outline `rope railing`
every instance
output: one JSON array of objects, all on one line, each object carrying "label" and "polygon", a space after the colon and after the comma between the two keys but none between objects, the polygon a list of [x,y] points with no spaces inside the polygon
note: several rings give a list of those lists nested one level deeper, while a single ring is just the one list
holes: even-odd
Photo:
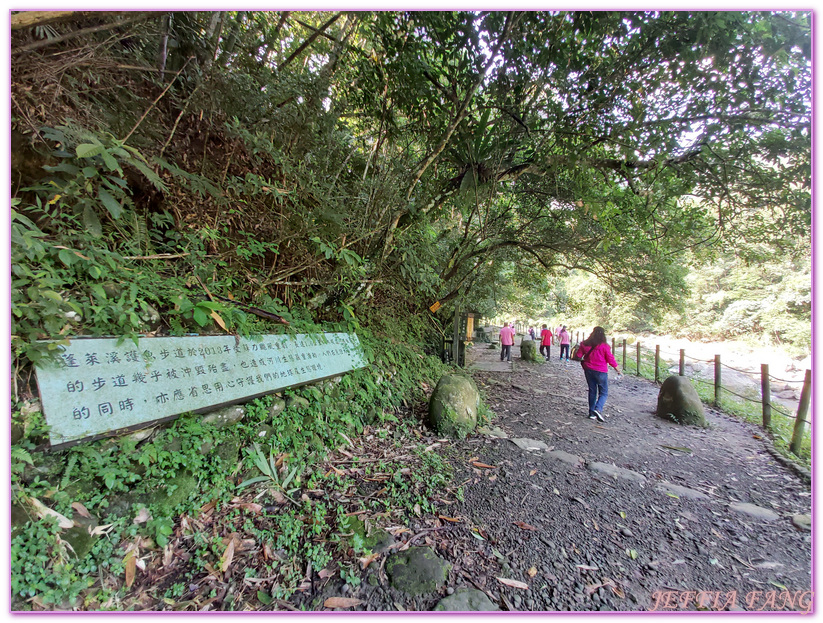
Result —
[{"label": "rope railing", "polygon": [[[768,370],[768,364],[761,364],[760,378],[761,382],[761,399],[756,399],[737,393],[721,383],[723,367],[751,377],[757,373],[752,370],[743,370],[721,362],[719,354],[712,360],[705,360],[687,355],[682,348],[676,355],[667,351],[661,351],[660,346],[656,345],[654,351],[646,348],[638,341],[633,349],[636,353],[635,369],[637,375],[641,375],[641,363],[646,371],[650,365],[654,371],[654,382],[660,382],[660,370],[667,370],[679,363],[679,375],[685,376],[685,359],[713,365],[715,372],[715,381],[708,381],[692,376],[688,377],[694,382],[714,387],[714,406],[721,407],[721,394],[728,394],[747,402],[762,405],[763,428],[772,430],[771,413],[775,412],[795,422],[791,442],[786,441],[795,455],[799,455],[806,424],[811,424],[807,417],[810,402],[811,384],[811,370],[806,371],[797,412],[793,415],[773,404],[771,400],[770,380],[798,384],[802,381],[787,380],[771,375]],[[626,373],[629,366],[627,361],[629,347],[625,338],[619,346],[613,338],[612,345],[616,356],[619,348],[623,348],[623,368]],[[786,439],[776,431],[772,431],[781,438]],[[655,358],[651,363],[647,361],[651,357]]]}]

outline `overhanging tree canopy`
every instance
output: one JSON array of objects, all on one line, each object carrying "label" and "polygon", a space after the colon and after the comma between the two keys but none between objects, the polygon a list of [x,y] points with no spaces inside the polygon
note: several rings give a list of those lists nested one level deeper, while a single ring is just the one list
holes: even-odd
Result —
[{"label": "overhanging tree canopy", "polygon": [[[503,262],[548,271],[582,268],[601,276],[616,288],[665,304],[682,285],[681,253],[720,242],[753,256],[808,232],[810,221],[810,13],[795,12],[488,12],[275,12],[163,13],[123,26],[122,16],[83,12],[42,23],[55,30],[50,40],[31,41],[31,29],[16,30],[12,44],[13,104],[23,127],[53,122],[55,116],[24,104],[36,79],[79,121],[139,148],[163,180],[150,201],[173,208],[176,226],[196,232],[248,278],[226,280],[225,289],[243,287],[250,298],[296,288],[315,298],[315,286],[331,284],[332,298],[352,304],[375,284],[428,304],[492,282]],[[67,93],[54,63],[81,85],[91,70],[98,85],[110,80],[111,88]],[[156,235],[140,253],[180,251]],[[94,54],[71,56],[65,47],[84,43]],[[195,265],[192,269],[217,280],[216,271]],[[135,202],[135,211],[149,211],[148,200]],[[147,107],[140,90],[158,99]]]}]

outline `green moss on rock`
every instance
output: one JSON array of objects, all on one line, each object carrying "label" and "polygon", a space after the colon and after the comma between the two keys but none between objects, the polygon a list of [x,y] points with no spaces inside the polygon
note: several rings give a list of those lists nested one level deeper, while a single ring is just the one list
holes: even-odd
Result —
[{"label": "green moss on rock", "polygon": [[446,583],[452,565],[435,554],[430,547],[413,547],[403,552],[399,552],[390,556],[386,563],[386,570],[392,587],[410,595],[421,595],[433,592],[437,590]]}]

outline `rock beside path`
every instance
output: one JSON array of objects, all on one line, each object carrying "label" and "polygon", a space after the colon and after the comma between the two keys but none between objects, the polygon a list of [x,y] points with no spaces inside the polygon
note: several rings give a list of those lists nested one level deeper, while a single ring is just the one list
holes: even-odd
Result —
[{"label": "rock beside path", "polygon": [[444,598],[434,607],[433,611],[500,611],[499,607],[492,602],[486,594],[476,589],[468,588],[462,588],[456,590],[454,594]]},{"label": "rock beside path", "polygon": [[750,516],[759,519],[766,521],[776,521],[780,519],[780,515],[772,510],[749,503],[733,503],[729,505],[730,509]]},{"label": "rock beside path", "polygon": [[452,565],[448,562],[436,555],[430,547],[413,547],[408,550],[391,555],[387,560],[385,568],[392,587],[410,595],[421,595],[435,591],[445,584]]},{"label": "rock beside path", "polygon": [[811,516],[807,514],[796,514],[792,516],[792,524],[797,528],[802,531],[811,531]]},{"label": "rock beside path", "polygon": [[520,351],[521,357],[524,361],[535,362],[542,360],[542,357],[538,355],[536,342],[532,340],[527,340],[523,339],[520,345]]},{"label": "rock beside path", "polygon": [[705,426],[706,424],[704,407],[700,398],[688,378],[679,376],[671,376],[663,382],[659,393],[656,413],[657,417],[671,421],[679,424]]},{"label": "rock beside path", "polygon": [[460,375],[444,375],[438,382],[429,403],[428,420],[429,425],[438,433],[453,436],[464,436],[476,428],[480,397],[476,384],[471,378]]},{"label": "rock beside path", "polygon": [[665,493],[670,493],[680,497],[696,500],[700,500],[705,501],[710,500],[709,496],[700,491],[663,481],[657,484],[655,488],[664,492]]},{"label": "rock beside path", "polygon": [[637,472],[616,466],[612,464],[599,462],[592,462],[587,465],[588,469],[595,472],[603,473],[612,477],[635,481],[642,484],[646,482],[646,478],[641,474]]},{"label": "rock beside path", "polygon": [[548,450],[547,444],[543,441],[525,438],[513,438],[509,440],[519,447],[524,450]]}]

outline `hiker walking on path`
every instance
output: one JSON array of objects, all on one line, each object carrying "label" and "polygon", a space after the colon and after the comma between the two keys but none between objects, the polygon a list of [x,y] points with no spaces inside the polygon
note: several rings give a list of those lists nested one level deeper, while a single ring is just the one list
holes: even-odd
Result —
[{"label": "hiker walking on path", "polygon": [[[550,361],[550,349],[553,335],[550,329],[548,329],[546,324],[543,324],[541,334],[541,345],[539,351],[544,356],[546,361]],[[545,348],[545,354],[543,353]]]},{"label": "hiker walking on path", "polygon": [[506,325],[500,330],[501,352],[500,359],[502,362],[505,358],[509,362],[511,362],[511,349],[514,343],[515,331],[513,326]]},{"label": "hiker walking on path", "polygon": [[603,409],[608,395],[608,366],[611,365],[620,375],[620,370],[608,344],[605,331],[602,327],[596,326],[590,336],[581,342],[578,353],[582,356],[582,365],[588,386],[589,419],[595,419],[601,422],[605,421],[602,416]]},{"label": "hiker walking on path", "polygon": [[565,325],[563,325],[559,332],[560,352],[560,361],[563,362],[563,357],[564,351],[566,356],[566,363],[568,363],[569,359],[570,340],[571,338],[570,334],[569,334]]}]

